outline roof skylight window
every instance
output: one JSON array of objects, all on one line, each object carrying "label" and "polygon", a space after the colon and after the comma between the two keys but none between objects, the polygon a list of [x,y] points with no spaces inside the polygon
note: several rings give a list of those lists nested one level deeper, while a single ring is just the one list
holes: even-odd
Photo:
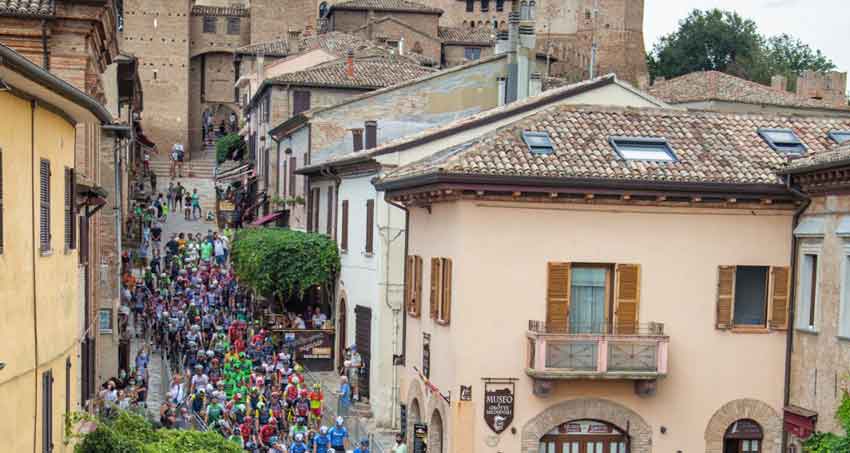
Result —
[{"label": "roof skylight window", "polygon": [[850,130],[843,130],[841,131],[830,131],[828,135],[831,139],[840,144],[850,141]]},{"label": "roof skylight window", "polygon": [[554,153],[554,146],[548,133],[542,132],[523,131],[522,136],[524,141],[529,148],[530,152],[535,155],[549,155]]},{"label": "roof skylight window", "polygon": [[666,139],[654,137],[619,137],[613,136],[609,138],[609,142],[619,156],[623,159],[633,161],[674,162],[677,160],[673,151]]},{"label": "roof skylight window", "polygon": [[797,135],[790,129],[770,129],[760,128],[758,131],[759,135],[776,151],[784,154],[801,155],[805,153],[806,147],[802,143]]}]

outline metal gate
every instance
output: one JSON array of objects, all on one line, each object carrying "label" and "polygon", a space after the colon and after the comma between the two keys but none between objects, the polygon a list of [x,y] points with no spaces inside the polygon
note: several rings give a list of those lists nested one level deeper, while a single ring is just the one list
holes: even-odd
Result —
[{"label": "metal gate", "polygon": [[355,307],[355,343],[363,361],[363,367],[360,371],[359,382],[359,391],[361,399],[369,399],[369,382],[370,368],[371,346],[371,322],[372,312],[371,308],[360,306]]}]

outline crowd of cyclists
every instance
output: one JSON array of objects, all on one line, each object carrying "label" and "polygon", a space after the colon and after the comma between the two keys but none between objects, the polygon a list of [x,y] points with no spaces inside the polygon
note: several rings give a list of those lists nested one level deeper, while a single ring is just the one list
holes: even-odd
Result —
[{"label": "crowd of cyclists", "polygon": [[231,232],[200,234],[172,234],[167,242],[162,243],[163,212],[151,204],[141,209],[158,209],[155,215],[141,217],[142,239],[140,248],[133,258],[125,257],[126,270],[122,290],[123,306],[131,311],[136,333],[142,343],[129,375],[110,380],[104,386],[101,395],[110,409],[144,405],[147,395],[149,362],[154,351],[167,358],[173,378],[159,410],[159,422],[164,428],[209,430],[217,432],[253,453],[335,453],[349,451],[369,453],[368,439],[351,441],[342,416],[325,425],[325,392],[318,382],[307,383],[305,370],[298,364],[291,348],[253,319],[250,294],[240,287],[228,260]]}]

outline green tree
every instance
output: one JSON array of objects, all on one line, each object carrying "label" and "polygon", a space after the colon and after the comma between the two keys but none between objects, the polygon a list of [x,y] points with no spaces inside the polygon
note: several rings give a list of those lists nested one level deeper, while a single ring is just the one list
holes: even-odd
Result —
[{"label": "green tree", "polygon": [[759,60],[763,40],[752,20],[743,18],[735,12],[713,9],[707,11],[695,10],[679,23],[678,30],[661,38],[655,46],[650,56],[650,71],[653,78],[661,76],[669,78],[697,71],[714,70],[726,72],[733,68],[745,67],[745,63]]},{"label": "green tree", "polygon": [[803,445],[804,449],[807,453],[845,453],[850,451],[850,395],[845,391],[843,394],[841,403],[836,411],[835,417],[844,431],[844,435],[840,435],[829,433],[818,432],[812,435]]},{"label": "green tree", "polygon": [[681,22],[677,31],[660,38],[647,58],[651,78],[663,77],[670,78],[697,71],[716,70],[768,85],[773,75],[785,75],[790,83],[789,89],[793,89],[797,77],[803,70],[827,71],[836,68],[831,60],[817,50],[787,34],[766,38],[760,34],[754,21],[742,17],[735,12],[714,9],[705,11],[694,10]]},{"label": "green tree", "polygon": [[812,70],[820,72],[830,71],[836,68],[835,64],[819,50],[813,48],[788,34],[780,34],[766,40],[764,49],[767,73],[757,78],[762,79],[768,79],[774,75],[782,75],[788,78],[790,85],[787,89],[795,89],[796,83],[796,77],[806,70]]},{"label": "green tree", "polygon": [[251,228],[238,231],[232,247],[232,260],[236,274],[241,281],[260,294],[283,300],[296,295],[303,295],[310,287],[329,284],[340,267],[340,259],[336,243],[325,235],[278,228]]},{"label": "green tree", "polygon": [[235,151],[239,151],[237,155],[244,151],[246,145],[240,134],[229,134],[223,137],[222,137],[216,141],[216,156],[218,163],[222,163],[232,157]]}]

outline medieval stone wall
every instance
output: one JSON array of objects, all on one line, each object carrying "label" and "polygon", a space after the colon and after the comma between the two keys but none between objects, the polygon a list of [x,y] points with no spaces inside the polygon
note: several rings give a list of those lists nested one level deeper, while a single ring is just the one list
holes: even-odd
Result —
[{"label": "medieval stone wall", "polygon": [[139,58],[139,71],[145,98],[145,110],[142,121],[146,135],[164,151],[160,156],[166,155],[173,143],[188,143],[189,107],[189,47],[190,0],[125,0],[125,24],[122,49]]}]

